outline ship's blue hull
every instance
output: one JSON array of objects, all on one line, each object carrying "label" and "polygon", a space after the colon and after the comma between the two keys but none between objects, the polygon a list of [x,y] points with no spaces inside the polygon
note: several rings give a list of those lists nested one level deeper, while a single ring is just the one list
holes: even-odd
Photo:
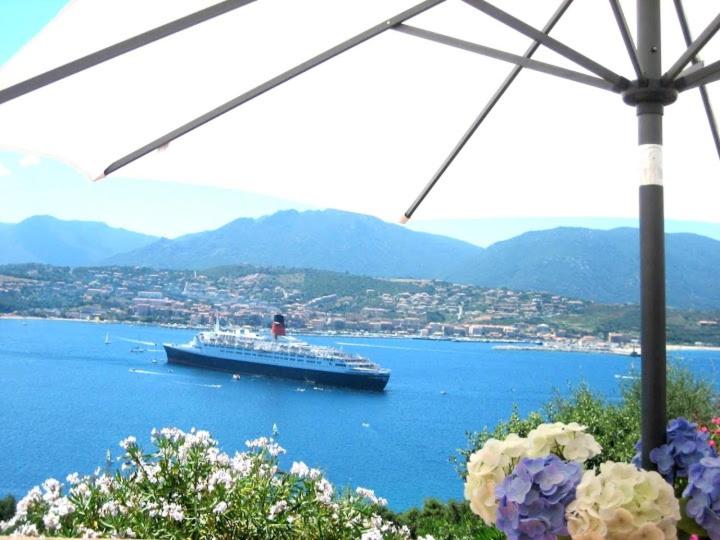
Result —
[{"label": "ship's blue hull", "polygon": [[374,391],[383,391],[389,379],[389,374],[337,373],[299,368],[280,366],[254,362],[214,357],[194,353],[187,349],[164,345],[167,357],[169,363],[178,364],[233,373],[241,373],[267,376],[307,381],[311,381],[316,384],[327,385]]}]

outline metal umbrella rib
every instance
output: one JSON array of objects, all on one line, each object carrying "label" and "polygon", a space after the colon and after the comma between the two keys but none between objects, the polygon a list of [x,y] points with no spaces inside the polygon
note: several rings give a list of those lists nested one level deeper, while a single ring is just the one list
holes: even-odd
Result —
[{"label": "metal umbrella rib", "polygon": [[[718,132],[718,128],[707,90],[704,85],[700,85],[699,88],[704,109],[706,114],[713,139],[718,156],[720,157],[720,135]],[[681,0],[674,0],[676,11],[686,45],[689,47],[692,42],[691,34],[688,23]],[[692,65],[700,65],[700,60],[694,55],[691,59]]]},{"label": "metal umbrella rib", "polygon": [[637,78],[638,80],[642,80],[645,78],[642,72],[637,54],[637,50],[632,37],[624,14],[618,0],[609,0],[612,9],[631,62]]},{"label": "metal umbrella rib", "polygon": [[175,129],[110,164],[104,171],[104,177],[149,153],[168,144],[178,138],[266,92],[334,57],[350,49],[435,6],[445,1],[443,0],[425,0],[419,4],[394,16],[351,38],[278,75],[235,98]]},{"label": "metal umbrella rib", "polygon": [[603,79],[543,62],[538,61],[482,45],[408,25],[402,24],[395,27],[394,30],[413,36],[425,39],[514,64],[526,68],[605,90],[620,92],[613,84]]},{"label": "metal umbrella rib", "polygon": [[717,81],[720,77],[720,61],[716,61],[706,66],[691,72],[684,76],[678,77],[674,82],[673,87],[680,92]]},{"label": "metal umbrella rib", "polygon": [[[521,65],[516,65],[511,71],[495,92],[488,102],[463,135],[435,173],[401,218],[401,222],[407,222],[418,208],[479,127],[515,80],[523,68]],[[574,0],[564,0],[545,25],[542,32],[547,35],[560,20]],[[530,59],[540,46],[540,41],[534,41],[524,53],[522,57]]]},{"label": "metal umbrella rib", "polygon": [[630,84],[628,80],[584,55],[502,10],[484,0],[462,0],[491,17],[538,42],[611,83],[621,90],[627,88]]},{"label": "metal umbrella rib", "polygon": [[662,78],[663,82],[667,84],[678,76],[684,68],[700,51],[715,34],[720,28],[720,14],[718,14],[699,36],[689,45],[687,49],[666,72]]},{"label": "metal umbrella rib", "polygon": [[155,28],[65,64],[1,90],[0,91],[0,104],[11,100],[70,76],[166,37],[251,3],[257,0],[227,0]]}]

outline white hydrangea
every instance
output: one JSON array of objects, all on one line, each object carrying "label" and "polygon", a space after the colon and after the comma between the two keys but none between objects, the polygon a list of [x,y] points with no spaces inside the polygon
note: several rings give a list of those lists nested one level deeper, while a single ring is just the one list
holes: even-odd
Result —
[{"label": "white hydrangea", "polygon": [[527,440],[511,433],[505,440],[489,439],[481,449],[471,455],[467,465],[468,471],[464,492],[465,498],[470,501],[471,510],[481,518],[486,524],[494,524],[496,519],[497,503],[495,495],[495,488],[512,470],[517,461],[526,455],[527,449]]},{"label": "white hydrangea", "polygon": [[592,435],[585,433],[586,427],[574,422],[567,424],[558,422],[541,424],[529,433],[527,438],[528,444],[527,457],[542,457],[553,453],[564,459],[582,463],[599,454],[602,449]]},{"label": "white hydrangea", "polygon": [[673,488],[656,472],[637,469],[633,464],[606,462],[601,465],[599,474],[592,470],[586,471],[576,491],[576,498],[567,508],[568,529],[573,539],[584,540],[597,538],[624,539],[676,540],[677,536],[676,523],[680,518],[679,501],[674,497]]}]

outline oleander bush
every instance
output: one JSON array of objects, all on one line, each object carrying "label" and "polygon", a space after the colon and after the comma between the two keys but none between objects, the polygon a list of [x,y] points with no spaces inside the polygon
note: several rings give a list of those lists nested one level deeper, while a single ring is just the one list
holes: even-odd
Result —
[{"label": "oleander bush", "polygon": [[489,527],[483,523],[473,514],[467,501],[451,501],[444,503],[435,499],[428,499],[421,508],[413,508],[404,512],[396,513],[386,508],[381,511],[382,516],[400,526],[407,527],[412,538],[429,537],[438,540],[500,540],[506,537],[494,527]]},{"label": "oleander bush", "polygon": [[302,463],[294,463],[289,473],[279,470],[277,458],[284,451],[273,438],[261,438],[247,442],[248,450],[231,456],[220,451],[216,441],[205,431],[184,432],[173,427],[151,433],[155,449],[146,454],[132,436],[120,442],[124,452],[119,470],[111,474],[98,470],[88,477],[70,473],[64,484],[53,478],[34,488],[18,502],[15,516],[0,525],[0,534],[20,533],[29,536],[149,538],[182,539],[188,538],[245,539],[349,539],[410,538],[409,530],[382,518],[379,511],[386,502],[367,489],[357,488],[356,492],[338,494],[321,472]]}]

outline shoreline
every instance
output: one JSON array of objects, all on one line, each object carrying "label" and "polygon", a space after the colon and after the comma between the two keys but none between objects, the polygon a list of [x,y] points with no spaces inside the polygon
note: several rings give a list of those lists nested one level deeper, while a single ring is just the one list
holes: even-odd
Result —
[{"label": "shoreline", "polygon": [[[600,349],[589,347],[579,347],[569,344],[532,345],[532,340],[461,337],[427,336],[422,336],[418,334],[397,334],[375,333],[342,332],[338,331],[319,332],[311,331],[299,331],[295,335],[304,336],[367,338],[400,339],[411,339],[421,341],[448,341],[466,343],[490,343],[498,345],[497,349],[536,351],[543,352],[565,352],[598,353],[630,356],[630,352],[623,349]],[[0,314],[0,320],[9,320],[30,321],[35,320],[86,323],[106,325],[111,324],[119,324],[133,326],[152,326],[171,329],[202,330],[206,326],[143,322],[138,321],[100,320],[54,317],[25,316],[12,314]],[[705,351],[720,352],[720,345],[705,344],[699,345],[667,343],[666,347],[667,351]]]}]

